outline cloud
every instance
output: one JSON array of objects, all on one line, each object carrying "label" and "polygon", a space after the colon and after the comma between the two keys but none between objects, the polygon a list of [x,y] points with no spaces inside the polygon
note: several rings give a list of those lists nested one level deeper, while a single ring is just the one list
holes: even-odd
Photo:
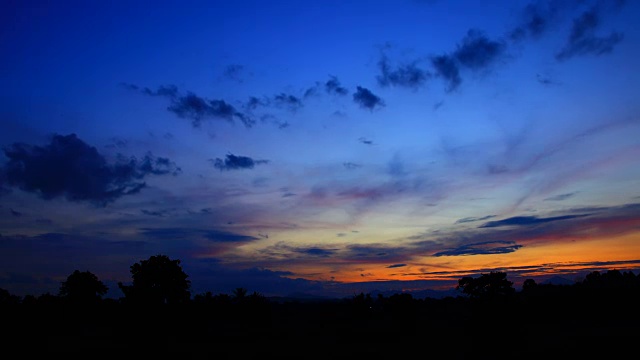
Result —
[{"label": "cloud", "polygon": [[348,90],[346,88],[342,87],[338,79],[334,76],[330,76],[330,79],[326,81],[324,87],[326,92],[330,94],[342,95],[346,95],[348,94]]},{"label": "cloud", "polygon": [[395,264],[387,266],[386,268],[395,268],[406,267],[407,265],[403,263],[401,264]]},{"label": "cloud", "polygon": [[362,165],[356,163],[350,162],[346,162],[342,165],[347,169],[351,170],[356,169],[361,167]]},{"label": "cloud", "polygon": [[430,76],[428,71],[418,68],[417,62],[401,65],[394,69],[391,68],[388,59],[384,54],[378,63],[381,74],[377,76],[378,84],[384,87],[391,86],[396,86],[416,89],[422,86],[427,81]]},{"label": "cloud", "polygon": [[186,95],[173,98],[171,105],[166,109],[181,118],[191,119],[193,127],[199,127],[204,119],[215,118],[224,119],[230,121],[237,119],[244,123],[248,127],[252,126],[255,122],[251,118],[235,109],[234,107],[223,100],[209,100],[198,96],[193,93],[189,92]]},{"label": "cloud", "polygon": [[178,175],[182,170],[167,158],[157,158],[149,153],[140,160],[133,157],[129,158],[119,155],[116,163],[111,164],[93,147],[85,143],[74,134],[68,135],[54,135],[48,145],[40,146],[15,143],[3,151],[9,160],[1,170],[8,186],[19,188],[24,191],[38,194],[42,198],[47,200],[62,197],[72,201],[87,201],[99,206],[103,206],[123,196],[137,193],[147,185],[143,180],[147,175]]},{"label": "cloud", "polygon": [[245,156],[239,156],[231,154],[227,154],[225,159],[216,158],[215,160],[211,159],[210,160],[213,164],[214,167],[220,169],[221,171],[226,170],[232,170],[249,169],[253,168],[257,165],[261,164],[265,164],[269,162],[268,160],[255,160],[249,157]]},{"label": "cloud", "polygon": [[505,44],[501,42],[490,40],[480,31],[475,29],[470,29],[465,37],[459,45],[453,55],[458,62],[463,66],[473,70],[480,70],[488,67],[498,59],[505,49]]},{"label": "cloud", "polygon": [[549,28],[551,23],[555,20],[558,10],[556,2],[550,1],[537,1],[529,4],[523,9],[521,16],[521,22],[510,32],[509,36],[512,40],[517,41],[522,40],[528,37],[531,38],[536,39],[542,36]]},{"label": "cloud", "polygon": [[436,56],[431,59],[432,66],[434,67],[437,75],[444,79],[447,84],[445,90],[449,92],[453,91],[458,88],[462,81],[459,70],[458,65],[453,57],[449,55],[439,55],[441,56]]},{"label": "cloud", "polygon": [[496,217],[496,215],[486,215],[488,216],[478,217],[468,217],[462,218],[456,221],[455,224],[466,223],[471,222],[488,220],[488,219]]},{"label": "cloud", "polygon": [[190,119],[194,127],[199,127],[205,119],[221,119],[229,121],[240,120],[246,127],[250,127],[255,124],[255,120],[250,116],[237,110],[234,106],[220,99],[207,99],[199,96],[192,92],[188,92],[181,96],[176,85],[163,85],[154,90],[147,88],[141,88],[137,85],[122,83],[121,85],[128,89],[138,91],[149,96],[161,96],[167,98],[170,102],[167,110],[172,113],[181,118]]},{"label": "cloud", "polygon": [[302,100],[299,98],[289,94],[281,93],[274,96],[273,102],[276,107],[283,107],[288,109],[291,111],[295,111],[303,106]]},{"label": "cloud", "polygon": [[482,228],[488,228],[506,226],[524,226],[535,225],[543,223],[559,221],[568,220],[587,216],[590,214],[581,214],[579,215],[568,215],[551,217],[541,218],[534,216],[518,216],[496,221],[490,221],[478,227]]},{"label": "cloud", "polygon": [[512,241],[487,241],[489,242],[484,242],[468,244],[463,245],[456,248],[441,251],[432,255],[436,257],[445,256],[479,255],[494,254],[501,254],[514,252],[523,246],[519,245]]},{"label": "cloud", "polygon": [[139,230],[142,235],[157,239],[170,240],[193,240],[199,238],[203,238],[215,243],[238,243],[251,242],[259,239],[258,237],[218,230],[199,229],[189,228],[140,228]]},{"label": "cloud", "polygon": [[360,142],[366,145],[372,145],[374,144],[373,141],[368,139],[364,137],[361,137],[357,140]]},{"label": "cloud", "polygon": [[572,29],[566,44],[562,50],[556,54],[556,60],[562,61],[578,55],[601,55],[609,53],[613,51],[614,46],[623,40],[623,34],[618,32],[613,32],[605,37],[597,36],[594,31],[600,26],[600,15],[595,6],[593,8],[585,12],[579,17],[574,19]]},{"label": "cloud", "polygon": [[160,86],[154,91],[146,87],[142,89],[141,88],[141,92],[147,95],[152,96],[163,96],[171,98],[174,98],[178,96],[178,88],[174,85],[163,85],[161,86]]},{"label": "cloud", "polygon": [[562,201],[572,197],[576,195],[577,193],[578,192],[574,192],[570,193],[560,194],[555,196],[549,197],[544,199],[544,201]]},{"label": "cloud", "polygon": [[375,95],[369,90],[363,87],[357,86],[357,90],[353,97],[353,101],[359,104],[363,108],[367,109],[372,110],[377,107],[384,107],[385,105],[383,100],[379,97]]}]

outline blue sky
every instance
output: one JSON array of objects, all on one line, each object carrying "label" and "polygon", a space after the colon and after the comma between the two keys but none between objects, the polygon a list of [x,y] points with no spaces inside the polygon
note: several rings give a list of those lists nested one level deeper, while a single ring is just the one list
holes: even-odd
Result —
[{"label": "blue sky", "polygon": [[379,289],[447,289],[461,277],[494,270],[506,271],[513,282],[558,276],[576,279],[587,271],[612,268],[636,271],[640,262],[640,122],[638,105],[640,30],[636,24],[640,3],[629,1],[177,1],[56,2],[28,0],[4,2],[0,30],[0,130],[0,286],[18,295],[54,292],[73,270],[91,271],[110,287],[110,296],[122,296],[115,283],[130,281],[129,265],[160,253],[179,260],[192,281],[192,292],[229,293],[238,286],[269,295],[299,293],[339,296]]}]

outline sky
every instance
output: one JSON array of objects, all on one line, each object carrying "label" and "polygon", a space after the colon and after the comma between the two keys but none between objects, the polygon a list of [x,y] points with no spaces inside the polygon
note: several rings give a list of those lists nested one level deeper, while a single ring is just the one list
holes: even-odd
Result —
[{"label": "sky", "polygon": [[503,270],[517,287],[527,278],[541,282],[558,276],[576,281],[590,271],[640,271],[640,52],[640,1],[361,0],[259,1],[81,1],[8,0],[0,4],[0,287],[15,295],[57,294],[61,282],[75,270],[92,272],[109,287],[108,297],[123,297],[116,283],[131,283],[130,265],[160,253],[178,261],[190,278],[192,295],[208,292],[229,294],[239,287],[268,296],[292,295],[346,296],[378,290],[451,290],[462,277]]}]

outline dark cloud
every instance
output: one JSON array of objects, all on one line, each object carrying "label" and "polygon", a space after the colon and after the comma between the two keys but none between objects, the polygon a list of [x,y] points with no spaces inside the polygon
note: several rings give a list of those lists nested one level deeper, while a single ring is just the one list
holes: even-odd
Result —
[{"label": "dark cloud", "polygon": [[325,249],[314,247],[310,248],[301,248],[295,249],[295,252],[305,254],[314,257],[321,257],[326,258],[331,256],[335,254],[336,250],[334,249]]},{"label": "dark cloud", "polygon": [[475,29],[471,29],[459,45],[453,55],[458,62],[463,66],[472,70],[480,70],[488,67],[498,59],[503,53],[506,47],[504,43],[488,39],[483,33]]},{"label": "dark cloud", "polygon": [[162,217],[166,216],[169,212],[168,210],[163,210],[155,211],[143,209],[141,209],[141,213],[145,214],[145,215],[157,217]]},{"label": "dark cloud", "polygon": [[588,216],[590,214],[582,214],[578,215],[569,215],[550,217],[543,218],[539,218],[535,216],[520,216],[508,218],[501,220],[488,222],[480,226],[482,228],[488,228],[506,226],[525,226],[534,225],[551,222],[567,220]]},{"label": "dark cloud", "polygon": [[351,162],[346,162],[342,165],[347,169],[351,170],[356,169],[361,167],[362,165]]},{"label": "dark cloud", "polygon": [[437,257],[442,256],[451,256],[474,255],[501,254],[514,252],[515,251],[522,247],[522,245],[518,245],[511,241],[492,241],[488,242],[483,242],[463,245],[454,249],[450,249],[438,252],[433,255]]},{"label": "dark cloud", "polygon": [[368,139],[364,137],[361,137],[357,140],[360,142],[366,145],[373,145],[373,141]]},{"label": "dark cloud", "polygon": [[597,8],[595,7],[585,12],[579,17],[574,19],[572,29],[566,44],[562,50],[556,54],[556,59],[562,61],[578,55],[600,55],[609,53],[613,51],[614,46],[623,40],[623,34],[618,32],[613,32],[607,36],[603,37],[595,35],[595,30],[600,26],[600,15]]},{"label": "dark cloud", "polygon": [[334,76],[330,76],[329,80],[325,82],[324,87],[326,92],[330,94],[344,95],[348,95],[348,90],[346,88],[342,87],[338,79]]},{"label": "dark cloud", "polygon": [[139,230],[141,234],[152,238],[170,240],[194,240],[198,238],[203,238],[213,242],[224,243],[236,243],[251,242],[259,239],[259,238],[247,235],[217,230],[198,229],[190,228],[141,228]]},{"label": "dark cloud", "polygon": [[384,107],[385,105],[383,100],[379,97],[375,95],[369,90],[363,87],[357,86],[357,90],[353,97],[353,101],[359,104],[363,108],[367,109],[372,110],[377,107]]},{"label": "dark cloud", "polygon": [[486,215],[488,216],[478,217],[467,217],[459,219],[454,223],[456,224],[472,222],[488,220],[488,219],[496,217],[496,215]]},{"label": "dark cloud", "polygon": [[246,103],[245,103],[244,107],[249,110],[254,110],[258,108],[259,107],[265,107],[269,105],[269,100],[267,99],[261,99],[257,97],[253,96],[252,95]]},{"label": "dark cloud", "polygon": [[555,85],[559,85],[559,83],[558,82],[551,79],[550,77],[541,75],[542,74],[536,74],[536,80],[541,84],[547,86]]},{"label": "dark cloud", "polygon": [[181,95],[176,85],[167,85],[159,86],[156,90],[152,90],[146,87],[142,88],[136,85],[122,83],[124,87],[131,90],[135,90],[149,96],[159,96],[166,97],[170,102],[167,110],[182,118],[191,120],[194,127],[199,127],[205,119],[221,119],[229,121],[240,120],[246,127],[250,127],[255,124],[255,120],[250,116],[237,110],[234,106],[220,99],[207,99],[199,96],[191,92]]},{"label": "dark cloud", "polygon": [[166,96],[164,97],[174,98],[178,96],[178,90],[177,86],[173,85],[162,85],[164,86],[159,86],[155,91],[145,87],[140,90],[143,93],[150,96]]},{"label": "dark cloud", "polygon": [[20,217],[24,214],[23,213],[16,211],[12,209],[10,209],[10,212],[12,216],[16,217]]},{"label": "dark cloud", "polygon": [[252,126],[255,122],[251,118],[235,109],[235,107],[222,100],[209,100],[198,96],[190,92],[185,95],[174,98],[167,110],[176,114],[179,118],[191,119],[193,127],[199,127],[203,120],[210,118],[217,118],[232,121],[237,118],[248,127]]},{"label": "dark cloud", "polygon": [[562,201],[572,197],[576,195],[577,193],[578,192],[574,192],[570,193],[560,194],[555,196],[549,197],[544,199],[544,201]]},{"label": "dark cloud", "polygon": [[255,167],[256,165],[268,163],[268,160],[255,160],[252,158],[245,156],[239,156],[231,154],[227,154],[225,159],[216,158],[215,160],[211,159],[210,160],[213,164],[213,166],[221,170],[231,170],[250,169]]},{"label": "dark cloud", "polygon": [[283,107],[288,109],[291,111],[295,111],[302,107],[303,103],[301,99],[295,96],[289,94],[281,93],[273,97],[273,102],[276,107]]},{"label": "dark cloud", "polygon": [[416,62],[398,66],[394,69],[392,69],[387,57],[383,55],[378,64],[381,74],[377,76],[378,84],[384,87],[389,86],[396,86],[416,89],[420,87],[427,81],[430,76],[429,72],[418,67]]},{"label": "dark cloud", "polygon": [[395,264],[387,266],[386,268],[395,268],[406,267],[406,264],[402,263],[404,264]]},{"label": "dark cloud", "polygon": [[[209,230],[204,233],[204,237],[209,240],[215,242],[234,243],[238,243],[251,242],[259,239],[253,236],[246,235],[233,233],[229,232]],[[260,233],[259,236],[264,237]],[[268,238],[268,234],[266,237]]]},{"label": "dark cloud", "polygon": [[521,17],[521,22],[510,32],[509,36],[512,40],[517,41],[527,38],[531,38],[536,39],[542,36],[546,32],[548,31],[551,24],[556,18],[558,11],[557,2],[551,1],[536,1],[529,4],[523,9]]},{"label": "dark cloud", "polygon": [[4,153],[9,160],[1,170],[8,186],[21,188],[21,190],[38,194],[42,199],[51,199],[63,196],[72,201],[87,201],[97,205],[103,206],[123,196],[137,193],[147,185],[142,180],[148,175],[177,175],[181,170],[167,158],[157,158],[149,153],[140,160],[133,157],[129,158],[119,155],[116,163],[111,164],[93,147],[85,143],[74,134],[68,135],[54,135],[47,146],[39,146],[16,143],[4,149]]},{"label": "dark cloud", "polygon": [[435,70],[437,75],[443,78],[447,84],[446,88],[445,88],[447,92],[451,92],[458,88],[462,81],[462,79],[459,72],[459,68],[457,63],[453,57],[449,55],[439,55],[441,56],[436,56],[431,59],[431,63]]}]

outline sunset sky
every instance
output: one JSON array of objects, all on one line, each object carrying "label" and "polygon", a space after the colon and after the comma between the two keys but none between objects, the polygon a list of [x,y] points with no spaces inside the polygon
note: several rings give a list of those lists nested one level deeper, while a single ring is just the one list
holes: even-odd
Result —
[{"label": "sunset sky", "polygon": [[593,270],[640,271],[640,1],[367,0],[339,1],[58,1],[8,0],[0,6],[0,287],[16,295],[57,293],[61,282],[75,270],[92,272],[109,287],[108,297],[122,297],[116,282],[131,283],[130,265],[160,253],[179,260],[192,283],[192,293],[230,293],[239,286],[269,296],[299,293],[340,297],[377,290],[450,289],[462,277],[503,270],[516,285],[529,277],[541,282],[555,275],[574,280]]}]

